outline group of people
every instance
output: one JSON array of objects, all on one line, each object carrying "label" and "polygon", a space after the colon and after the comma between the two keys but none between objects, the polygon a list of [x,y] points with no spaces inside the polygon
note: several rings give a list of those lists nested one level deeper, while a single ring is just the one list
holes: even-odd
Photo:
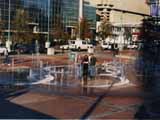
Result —
[{"label": "group of people", "polygon": [[96,66],[95,68],[97,60],[93,53],[92,53],[88,55],[87,54],[83,56],[78,55],[80,56],[78,56],[77,61],[79,67],[78,68],[79,70],[77,71],[79,75],[79,77],[81,80],[82,85],[87,85],[88,79],[89,77],[91,81],[92,80],[95,79],[96,71]]}]

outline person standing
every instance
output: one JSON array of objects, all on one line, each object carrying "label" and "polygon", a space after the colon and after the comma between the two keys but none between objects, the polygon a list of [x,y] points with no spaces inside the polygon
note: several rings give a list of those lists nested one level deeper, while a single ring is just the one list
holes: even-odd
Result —
[{"label": "person standing", "polygon": [[89,60],[89,76],[91,80],[95,78],[96,72],[96,64],[97,60],[93,53],[91,55],[90,53]]},{"label": "person standing", "polygon": [[83,79],[82,78],[82,57],[79,53],[76,58],[76,74],[79,80]]},{"label": "person standing", "polygon": [[84,55],[84,56],[82,60],[82,75],[83,79],[82,77],[82,83],[83,85],[87,85],[88,75],[88,55]]},{"label": "person standing", "polygon": [[9,64],[9,58],[8,51],[6,49],[4,52],[5,59],[4,62],[5,64]]}]

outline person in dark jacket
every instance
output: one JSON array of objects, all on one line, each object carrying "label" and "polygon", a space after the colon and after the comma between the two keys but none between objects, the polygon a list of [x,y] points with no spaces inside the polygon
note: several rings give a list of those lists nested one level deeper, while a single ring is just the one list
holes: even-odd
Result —
[{"label": "person in dark jacket", "polygon": [[83,59],[82,60],[82,78],[83,76],[82,81],[83,85],[87,85],[88,73],[88,66],[89,62],[88,59],[88,55],[84,55]]},{"label": "person in dark jacket", "polygon": [[97,60],[93,53],[91,55],[90,53],[89,60],[89,76],[91,80],[95,78],[96,73],[96,69],[95,65],[96,67],[96,62]]}]

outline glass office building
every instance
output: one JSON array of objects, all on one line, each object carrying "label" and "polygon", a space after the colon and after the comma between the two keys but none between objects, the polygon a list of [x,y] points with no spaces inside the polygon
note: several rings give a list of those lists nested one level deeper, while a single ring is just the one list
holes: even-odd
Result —
[{"label": "glass office building", "polygon": [[[58,17],[63,21],[63,27],[64,27],[66,31],[68,27],[77,27],[79,10],[79,0],[0,0],[0,20],[3,21],[4,25],[3,24],[3,29],[6,33],[10,31],[16,31],[15,29],[14,22],[16,15],[18,9],[22,9],[26,11],[30,19],[30,22],[27,24],[34,26],[34,24],[37,28],[37,32],[44,34],[48,34],[48,31],[52,32],[53,28],[54,30],[54,25],[57,24],[56,21]],[[88,4],[84,4],[84,16],[90,21],[92,21],[93,27],[96,23],[96,17],[95,19],[96,13],[96,9],[95,9],[89,5],[88,6],[89,2]],[[49,29],[48,27],[49,25]]]},{"label": "glass office building", "polygon": [[[66,26],[71,26],[73,27],[77,25],[78,24],[79,10],[79,0],[62,0],[62,7],[61,7],[62,9],[63,23],[65,23]],[[96,23],[96,8],[92,6],[91,6],[89,2],[84,1],[83,9],[84,17],[91,23],[92,27],[95,27]]]},{"label": "glass office building", "polygon": [[[36,31],[42,34],[48,34],[48,30],[50,30],[52,29],[53,25],[52,25],[54,21],[53,17],[57,14],[58,8],[58,0],[0,0],[0,20],[3,21],[4,25],[3,24],[3,29],[6,33],[9,31],[16,31],[14,23],[15,17],[16,19],[17,10],[22,10],[26,11],[26,12],[28,16],[30,21],[29,21],[28,25],[36,26],[37,27]],[[50,26],[49,29],[48,29],[48,25]],[[57,7],[54,6],[56,5]]]},{"label": "glass office building", "polygon": [[[74,34],[74,27],[75,29],[78,25],[79,17],[79,0],[60,0],[62,1],[62,5],[61,9],[63,22],[65,30],[69,32],[70,34]],[[90,5],[90,3],[85,1],[86,0],[84,0],[83,5],[83,17],[88,20],[89,23],[91,27],[91,29],[96,29],[96,8]]]},{"label": "glass office building", "polygon": [[79,0],[62,0],[62,5],[61,9],[62,7],[62,12],[63,22],[67,28],[67,26],[70,27],[75,27],[77,25],[78,21],[79,14],[78,16],[79,12],[78,13],[79,8]]},{"label": "glass office building", "polygon": [[96,27],[96,7],[92,6],[91,6],[89,2],[85,2],[84,0],[84,10],[83,8],[84,17],[88,20],[91,27],[91,29],[95,29]]}]

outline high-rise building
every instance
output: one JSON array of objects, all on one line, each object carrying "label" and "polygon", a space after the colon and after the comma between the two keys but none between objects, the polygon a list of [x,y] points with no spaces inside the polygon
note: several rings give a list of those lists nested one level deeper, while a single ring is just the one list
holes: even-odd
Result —
[{"label": "high-rise building", "polygon": [[99,32],[99,26],[103,20],[107,21],[112,24],[113,28],[113,34],[117,36],[118,37],[113,39],[118,39],[120,35],[125,34],[125,28],[129,29],[129,31],[131,31],[132,36],[132,40],[135,41],[138,39],[139,29],[141,26],[142,20],[146,17],[150,15],[150,7],[146,4],[146,0],[88,0],[94,4],[96,4],[97,11],[97,32]]},{"label": "high-rise building", "polygon": [[123,16],[123,22],[126,23],[140,23],[140,22],[143,18],[145,15],[149,15],[150,8],[149,7],[146,3],[146,0],[115,0],[104,0],[98,1],[94,0],[92,1],[96,1],[97,5],[97,11],[98,15],[100,15],[102,19],[105,18],[107,18],[110,22],[115,23],[121,23],[121,19]]},{"label": "high-rise building", "polygon": [[62,0],[62,8],[61,6],[62,10],[62,16],[63,22],[65,29],[69,31],[71,35],[72,34],[75,33],[74,30],[78,25],[79,20],[83,18],[88,19],[86,20],[90,23],[91,29],[96,29],[96,7],[95,7],[90,4],[91,3],[84,0],[80,1],[82,2],[81,5],[83,2],[83,5],[81,6],[79,0]]},{"label": "high-rise building", "polygon": [[[1,16],[0,14],[1,19],[7,23],[8,23],[9,18],[10,16],[11,24],[11,29],[13,29],[14,25],[13,23],[12,25],[12,21],[15,19],[17,10],[19,9],[23,9],[27,11],[29,15],[29,19],[30,17],[32,21],[32,23],[36,23],[39,24],[39,30],[42,32],[46,32],[48,28],[47,26],[48,22],[48,12],[49,10],[50,18],[52,18],[54,12],[53,5],[55,4],[53,4],[55,0],[23,0],[1,0],[0,3],[0,10]],[[4,28],[4,29],[8,29],[8,24],[6,24]],[[10,5],[10,10],[9,8]],[[52,22],[51,20],[50,22]]]},{"label": "high-rise building", "polygon": [[63,22],[65,26],[65,27],[69,28],[70,27],[74,27],[76,26],[78,22],[79,12],[79,3],[78,1],[80,0],[62,0],[61,11],[62,16],[61,16],[63,20]]},{"label": "high-rise building", "polygon": [[[7,39],[7,34],[5,35],[7,40],[12,38],[9,36],[13,35],[11,34],[16,31],[14,20],[16,19],[16,15],[18,11],[19,10],[23,11],[23,10],[27,12],[27,15],[29,19],[28,25],[33,27],[33,32],[38,32],[42,34],[47,35],[48,34],[48,30],[52,29],[53,23],[54,23],[54,19],[53,19],[56,14],[57,14],[58,6],[57,1],[59,0],[1,0],[0,3],[0,19],[3,23],[3,28],[2,28],[5,33],[8,33],[8,37]],[[56,3],[56,7],[55,5]]]},{"label": "high-rise building", "polygon": [[91,4],[91,2],[85,1],[84,2],[84,7],[83,11],[84,13],[84,17],[88,20],[90,24],[92,29],[95,29],[96,27],[96,7]]},{"label": "high-rise building", "polygon": [[[34,27],[34,32],[37,32],[46,35],[48,35],[48,32],[52,32],[54,30],[55,24],[56,26],[60,20],[62,22],[62,26],[67,32],[71,32],[72,31],[71,28],[73,28],[77,27],[78,22],[79,18],[79,0],[0,0],[0,20],[3,21],[4,25],[3,26],[3,31],[6,33],[10,33],[8,36],[12,36],[12,32],[16,31],[15,29],[14,22],[17,12],[18,9],[21,9],[26,10],[31,21],[27,24]],[[89,2],[84,2],[83,6],[83,10],[84,16],[90,23],[92,28],[95,28],[96,22],[95,20],[96,16],[96,8],[91,6]],[[7,39],[7,34],[6,35],[6,39]]]}]

